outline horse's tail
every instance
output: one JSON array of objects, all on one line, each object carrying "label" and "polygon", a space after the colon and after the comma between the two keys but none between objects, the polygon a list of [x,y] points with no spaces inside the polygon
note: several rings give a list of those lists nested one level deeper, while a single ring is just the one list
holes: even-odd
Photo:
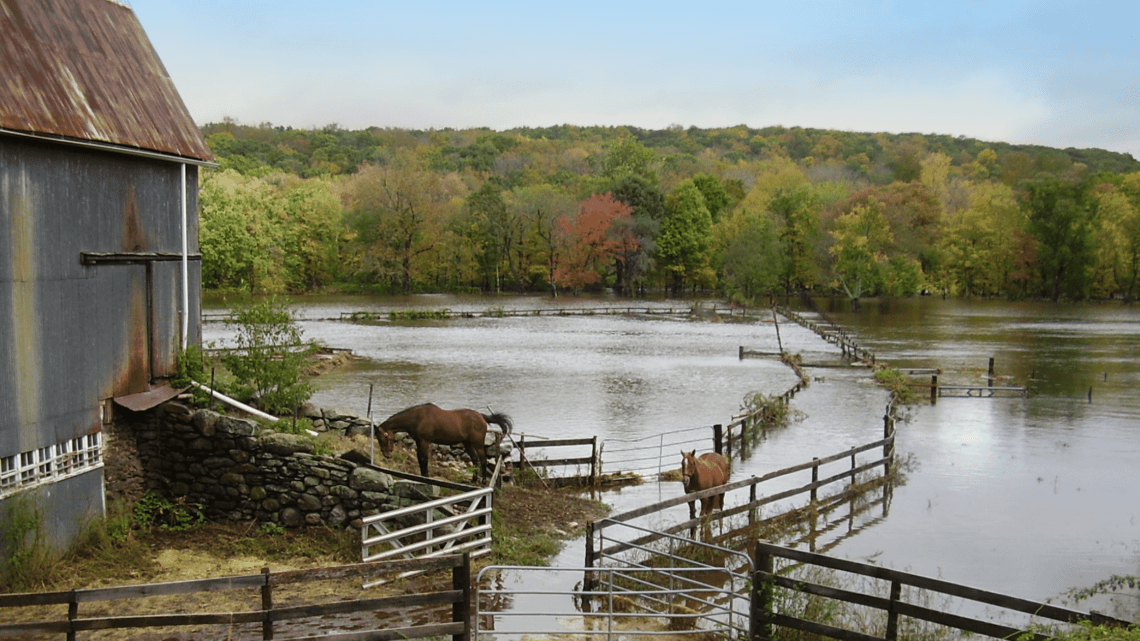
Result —
[{"label": "horse's tail", "polygon": [[482,414],[485,421],[490,424],[492,423],[500,426],[504,434],[510,434],[513,424],[511,418],[505,413]]}]

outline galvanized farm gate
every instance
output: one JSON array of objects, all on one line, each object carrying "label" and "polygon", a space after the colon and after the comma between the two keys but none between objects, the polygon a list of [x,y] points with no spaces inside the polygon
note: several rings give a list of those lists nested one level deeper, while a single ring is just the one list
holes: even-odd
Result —
[{"label": "galvanized farm gate", "polygon": [[363,518],[361,531],[362,561],[367,563],[397,558],[410,559],[425,559],[463,552],[474,558],[490,553],[492,544],[492,504],[494,488],[502,468],[501,458],[487,487],[479,488],[391,470],[383,470],[388,474],[434,486],[460,491],[461,493],[389,511]]}]

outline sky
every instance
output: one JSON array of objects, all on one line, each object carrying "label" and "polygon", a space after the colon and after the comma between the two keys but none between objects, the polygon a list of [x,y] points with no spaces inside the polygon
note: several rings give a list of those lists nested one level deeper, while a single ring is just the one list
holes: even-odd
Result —
[{"label": "sky", "polygon": [[862,132],[945,134],[1018,144],[1105,149],[1140,156],[1140,4],[1134,0],[1061,2],[1046,0],[875,1],[625,2],[618,0],[565,2],[328,0],[260,2],[237,0],[128,0],[198,125],[230,119],[249,126],[262,123],[306,129],[334,124],[351,131],[374,126],[411,129],[544,127],[554,125],[663,127],[792,126]]}]

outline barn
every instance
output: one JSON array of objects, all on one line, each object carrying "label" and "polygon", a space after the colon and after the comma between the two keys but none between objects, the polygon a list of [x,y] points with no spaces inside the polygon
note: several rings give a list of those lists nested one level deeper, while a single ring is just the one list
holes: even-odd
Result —
[{"label": "barn", "polygon": [[70,543],[86,520],[105,514],[104,471],[107,426],[120,408],[144,409],[171,396],[167,380],[176,370],[176,357],[181,347],[200,341],[200,259],[197,247],[198,170],[213,163],[212,155],[131,8],[114,0],[0,0],[0,215],[0,535],[23,515],[36,517],[34,530],[18,532],[58,548]]}]

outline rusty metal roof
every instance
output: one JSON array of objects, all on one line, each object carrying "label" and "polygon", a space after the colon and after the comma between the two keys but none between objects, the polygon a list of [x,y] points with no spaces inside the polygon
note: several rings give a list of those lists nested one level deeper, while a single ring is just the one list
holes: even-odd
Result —
[{"label": "rusty metal roof", "polygon": [[112,0],[0,0],[0,129],[27,134],[137,148],[208,162],[214,158],[132,9]]}]

